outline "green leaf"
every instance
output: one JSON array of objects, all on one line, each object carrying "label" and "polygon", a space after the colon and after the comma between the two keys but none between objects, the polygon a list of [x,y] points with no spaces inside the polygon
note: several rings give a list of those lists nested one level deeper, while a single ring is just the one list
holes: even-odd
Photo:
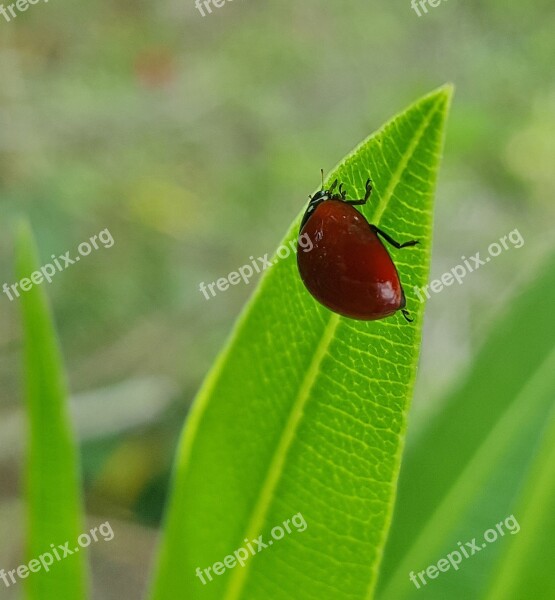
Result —
[{"label": "green leaf", "polygon": [[[28,514],[27,562],[47,552],[52,552],[51,543],[56,547],[70,541],[70,549],[77,545],[77,538],[83,531],[81,520],[82,509],[76,445],[71,430],[67,404],[68,397],[61,356],[50,312],[48,307],[43,283],[32,287],[15,300],[21,303],[23,320],[25,396],[29,420],[26,477],[27,510]],[[26,579],[27,597],[31,600],[42,600],[49,598],[80,600],[86,597],[86,551],[82,550],[58,562],[55,558],[49,571],[30,572]],[[16,248],[17,260],[16,272],[19,280],[30,277],[40,264],[30,229],[25,222],[19,229]]]},{"label": "green leaf", "polygon": [[[552,575],[553,557],[553,542],[555,534],[555,514],[553,510],[555,503],[555,471],[552,467],[555,463],[555,408],[548,412],[547,425],[543,434],[540,447],[534,459],[530,474],[523,487],[522,498],[517,504],[516,512],[519,516],[520,532],[497,566],[494,573],[494,579],[490,592],[485,596],[487,600],[503,600],[510,597],[519,598],[527,598],[550,599],[555,597],[555,581]],[[555,365],[551,364],[551,370],[555,373]],[[551,376],[551,390],[553,390],[553,376]]]},{"label": "green leaf", "polygon": [[[431,244],[433,194],[451,88],[445,87],[421,99],[357,147],[328,177],[328,183],[336,178],[345,183],[351,197],[361,197],[367,177],[373,178],[375,192],[370,203],[362,209],[368,219],[401,240],[420,239],[418,247],[392,252],[406,290],[415,323],[407,326],[400,314],[379,322],[360,322],[342,318],[317,304],[300,283],[294,254],[277,262],[265,275],[195,401],[179,450],[152,598],[162,600],[178,597],[229,600],[264,598],[310,600],[371,598],[390,521],[405,428],[407,407],[412,390],[420,340],[423,309],[410,292],[427,281]],[[209,567],[260,535],[268,542],[271,530],[299,512],[307,524],[306,531],[295,531],[250,558],[243,567],[237,566],[203,584],[194,570]],[[284,246],[295,242],[300,214],[283,241]]]},{"label": "green leaf", "polygon": [[[552,411],[552,391],[555,386],[555,325],[537,306],[538,296],[547,307],[555,301],[555,256],[543,266],[533,283],[523,288],[488,337],[471,368],[446,400],[443,409],[408,447],[401,472],[395,515],[382,569],[379,598],[386,600],[416,599],[421,592],[409,580],[409,572],[421,571],[457,547],[457,542],[481,537],[484,531],[512,514],[520,521],[519,505],[515,501],[528,478],[538,449],[537,441]],[[497,566],[499,557],[515,539],[511,534],[462,564],[460,570],[443,573],[426,587],[426,597],[436,599],[451,597],[464,588],[467,597],[481,598]]]}]

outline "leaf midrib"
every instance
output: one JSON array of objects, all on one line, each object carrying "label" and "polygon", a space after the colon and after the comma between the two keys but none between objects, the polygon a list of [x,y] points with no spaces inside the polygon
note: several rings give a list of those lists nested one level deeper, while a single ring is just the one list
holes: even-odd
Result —
[{"label": "leaf midrib", "polygon": [[[245,538],[250,540],[256,538],[260,531],[265,520],[288,453],[304,411],[304,407],[310,396],[310,392],[320,371],[320,366],[341,320],[337,313],[331,313],[330,318],[325,328],[311,363],[294,402],[292,410],[271,462],[267,477],[262,487],[246,533]],[[439,97],[430,109],[428,115],[423,121],[405,152],[401,156],[399,163],[377,206],[372,221],[377,226],[399,182],[406,167],[443,99]],[[238,600],[250,571],[251,562],[247,562],[242,569],[233,571],[226,590],[223,596],[223,600]],[[376,577],[370,577],[367,598],[371,598],[374,590]],[[385,530],[382,534],[382,547],[386,534]]]}]

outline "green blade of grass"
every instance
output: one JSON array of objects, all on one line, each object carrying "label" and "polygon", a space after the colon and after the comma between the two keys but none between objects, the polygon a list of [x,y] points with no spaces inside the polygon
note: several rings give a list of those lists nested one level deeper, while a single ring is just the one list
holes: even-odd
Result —
[{"label": "green blade of grass", "polygon": [[[267,598],[289,600],[371,598],[391,516],[407,412],[414,379],[420,339],[423,305],[418,305],[410,290],[426,282],[430,259],[433,195],[451,89],[443,88],[418,101],[361,144],[327,178],[344,181],[351,197],[361,197],[367,177],[374,181],[375,197],[361,210],[369,220],[402,240],[419,239],[420,247],[393,252],[416,323],[407,326],[401,315],[379,322],[358,322],[344,319],[318,305],[304,289],[298,275],[294,256],[278,262],[267,272],[197,398],[180,444],[152,599],[167,600],[177,597],[230,600]],[[202,582],[195,569],[209,567],[260,535],[268,541],[270,530],[300,512],[307,525],[306,531],[293,532],[244,563]],[[284,245],[295,240],[300,216],[285,237]]]},{"label": "green blade of grass", "polygon": [[452,569],[433,580],[424,575],[425,583],[419,580],[419,588],[409,579],[409,572],[420,572],[458,548],[458,541],[466,542],[475,537],[481,547],[484,531],[493,528],[511,514],[520,522],[520,515],[514,506],[514,497],[522,485],[529,468],[530,458],[536,451],[535,440],[550,412],[552,401],[552,391],[555,385],[555,351],[553,351],[518,395],[510,407],[491,431],[417,537],[410,540],[409,549],[388,583],[380,593],[378,598],[386,600],[417,599],[425,585],[426,597],[433,600],[455,597],[462,589],[468,597],[480,598],[488,579],[496,569],[497,560],[505,545],[514,542],[511,535],[481,549],[480,553],[463,562],[457,570]]},{"label": "green blade of grass", "polygon": [[553,565],[553,542],[555,534],[555,471],[553,467],[555,463],[555,408],[548,412],[547,423],[528,478],[523,486],[522,497],[516,504],[515,513],[519,515],[520,530],[512,545],[507,548],[501,560],[495,567],[491,589],[485,596],[486,600],[503,600],[507,598],[527,598],[550,599],[555,597],[555,582],[552,571]]},{"label": "green blade of grass", "polygon": [[[456,548],[458,542],[481,536],[484,531],[513,513],[519,518],[515,500],[528,477],[537,449],[538,436],[551,412],[555,382],[555,324],[544,311],[538,309],[537,298],[541,297],[547,312],[555,298],[555,256],[542,267],[534,281],[520,290],[478,353],[472,366],[448,397],[443,409],[408,447],[402,468],[393,525],[386,549],[378,597],[387,600],[415,599],[421,592],[409,581],[409,572],[420,571]],[[427,585],[425,594],[434,600],[449,597],[462,589],[470,597],[481,597],[495,569],[499,556],[513,539],[509,536],[463,564],[460,570],[442,574]]]},{"label": "green blade of grass", "polygon": [[[44,553],[53,553],[52,543],[55,549],[69,541],[72,551],[82,530],[82,509],[77,449],[72,433],[68,414],[66,385],[61,356],[43,285],[34,285],[28,292],[23,292],[17,301],[21,303],[23,322],[24,354],[24,383],[28,420],[28,440],[26,474],[27,518],[27,561],[37,559]],[[25,582],[29,600],[62,599],[83,600],[86,596],[86,551],[81,550],[59,561],[54,557],[48,572],[43,568],[36,572],[29,572]],[[39,261],[32,234],[27,224],[23,223],[19,228],[16,246],[16,271],[18,279],[28,277],[39,268]]]}]

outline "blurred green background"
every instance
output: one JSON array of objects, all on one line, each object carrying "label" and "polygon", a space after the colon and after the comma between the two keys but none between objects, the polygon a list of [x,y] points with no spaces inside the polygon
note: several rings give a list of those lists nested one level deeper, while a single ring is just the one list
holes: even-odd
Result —
[{"label": "blurred green background", "polygon": [[[411,423],[413,431],[437,409],[439,399],[473,358],[493,321],[519,285],[535,275],[535,267],[552,246],[555,180],[555,83],[553,71],[555,13],[549,1],[490,0],[486,3],[449,0],[418,18],[408,0],[376,3],[348,0],[341,3],[235,0],[203,18],[190,0],[185,2],[53,1],[32,6],[9,23],[0,16],[0,284],[13,282],[12,218],[25,213],[32,221],[44,263],[108,227],[116,243],[57,275],[48,287],[70,379],[75,418],[82,443],[87,508],[93,524],[108,518],[117,532],[114,541],[91,548],[97,598],[136,599],[144,589],[163,507],[175,444],[194,394],[255,284],[235,286],[207,301],[199,290],[200,282],[211,282],[276,247],[284,231],[319,183],[319,168],[329,169],[358,142],[417,97],[449,80],[457,86],[438,189],[432,279],[517,228],[526,242],[522,248],[507,250],[486,266],[429,300],[422,357]],[[20,333],[18,303],[0,294],[0,567],[11,568],[21,562],[23,527],[21,473],[24,430],[20,383]],[[1,592],[7,598],[17,598],[18,587]]]}]

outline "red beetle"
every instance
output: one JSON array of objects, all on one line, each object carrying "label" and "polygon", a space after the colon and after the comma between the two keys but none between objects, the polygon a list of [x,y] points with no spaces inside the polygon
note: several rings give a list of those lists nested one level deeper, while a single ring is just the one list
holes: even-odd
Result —
[{"label": "red beetle", "polygon": [[308,291],[322,304],[333,311],[347,317],[360,320],[376,320],[388,317],[400,310],[407,321],[412,322],[406,309],[406,298],[395,266],[380,237],[398,249],[416,245],[418,241],[413,240],[401,244],[374,225],[369,223],[353,206],[366,204],[372,192],[371,179],[367,180],[365,197],[360,200],[347,200],[343,184],[339,185],[338,191],[334,193],[338,182],[334,181],[329,189],[322,189],[311,198],[301,223],[299,237],[308,236],[313,247],[308,252],[305,245],[297,244],[297,262],[300,275]]}]

